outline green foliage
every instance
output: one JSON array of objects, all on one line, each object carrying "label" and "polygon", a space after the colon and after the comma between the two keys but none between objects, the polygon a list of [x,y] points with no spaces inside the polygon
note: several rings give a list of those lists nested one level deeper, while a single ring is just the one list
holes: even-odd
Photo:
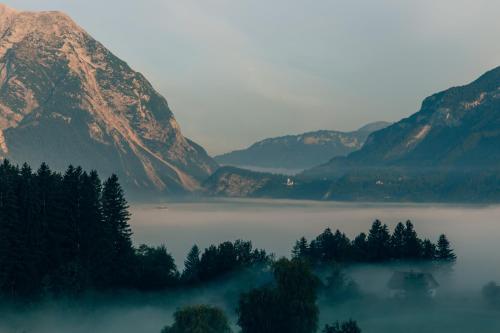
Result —
[{"label": "green foliage", "polygon": [[137,275],[135,285],[139,290],[151,291],[164,289],[175,286],[178,282],[178,272],[173,257],[168,252],[165,246],[154,247],[150,247],[146,245],[141,245],[136,251],[136,256],[135,269]]},{"label": "green foliage", "polygon": [[52,172],[45,163],[34,173],[26,163],[20,169],[5,160],[0,166],[0,267],[0,297],[15,299],[32,299],[44,294],[61,295],[76,295],[88,290],[105,290],[115,288],[161,288],[172,285],[177,273],[172,258],[163,247],[155,248],[142,247],[135,254],[132,246],[128,207],[121,187],[116,176],[110,177],[103,186],[95,170],[88,173],[77,167],[69,166],[63,175]]},{"label": "green foliage", "polygon": [[[104,291],[120,288],[151,291],[208,282],[248,268],[262,267],[264,273],[274,259],[264,251],[253,248],[251,242],[239,240],[210,246],[202,251],[194,245],[186,259],[183,274],[179,275],[174,261],[165,246],[151,247],[143,245],[136,249],[132,245],[129,207],[117,178],[114,174],[102,184],[95,170],[88,173],[79,167],[69,166],[63,175],[52,171],[45,163],[34,173],[26,163],[20,168],[4,160],[0,166],[0,274],[0,298],[32,299],[45,295],[78,295],[89,290]],[[292,260],[281,259],[272,265],[275,285],[253,290],[241,297],[239,307],[239,320],[248,332],[277,330],[304,333],[312,331],[317,323],[316,290],[320,284],[309,268],[332,263],[381,262],[392,260],[426,260],[449,264],[455,261],[456,257],[446,236],[442,235],[436,245],[428,240],[420,241],[409,220],[405,225],[399,223],[393,234],[389,234],[387,226],[376,220],[367,236],[363,232],[352,241],[343,233],[328,229],[309,243],[302,237],[294,247]],[[338,270],[333,270],[323,288],[334,299],[356,288]]]},{"label": "green foliage", "polygon": [[377,219],[372,225],[368,235],[367,242],[367,247],[369,256],[368,260],[377,262],[386,260],[390,258],[390,235],[387,226]]},{"label": "green foliage", "polygon": [[191,284],[199,282],[200,278],[200,251],[197,245],[194,245],[189,252],[186,259],[184,263],[184,270],[182,274],[182,279],[186,284]]},{"label": "green foliage", "polygon": [[165,327],[161,332],[164,333],[230,333],[231,331],[228,322],[228,320],[223,311],[215,307],[204,305],[197,305],[195,306],[189,306],[175,312],[174,317],[174,325]]},{"label": "green foliage", "polygon": [[324,300],[330,303],[335,302],[342,301],[354,297],[359,296],[360,294],[359,288],[355,281],[348,277],[343,271],[339,264],[333,263],[322,287],[322,293]]},{"label": "green foliage", "polygon": [[110,263],[111,267],[112,283],[115,286],[126,286],[131,283],[130,278],[131,265],[133,262],[133,251],[131,237],[132,233],[128,222],[130,218],[130,214],[128,211],[128,205],[124,197],[123,191],[119,183],[116,175],[112,175],[109,179],[105,181],[102,194],[102,202],[103,220],[105,225],[110,231],[112,245],[111,259]]},{"label": "green foliage", "polygon": [[370,262],[407,261],[421,261],[445,263],[454,263],[457,259],[445,235],[441,235],[437,245],[428,240],[420,240],[410,220],[405,223],[398,223],[391,236],[387,226],[377,219],[372,225],[368,234],[361,233],[352,240],[338,230],[334,233],[328,228],[321,234],[309,243],[304,237],[297,241],[292,251],[292,257],[303,259],[315,265],[327,265],[333,262],[340,263]]},{"label": "green foliage", "polygon": [[252,290],[241,295],[238,307],[238,323],[242,329],[242,333],[264,333],[279,332],[302,333],[311,333],[316,331],[318,323],[318,308],[316,304],[316,292],[320,282],[314,275],[306,262],[296,259],[291,260],[285,259],[280,259],[273,266],[273,272],[276,286],[266,286]]},{"label": "green foliage", "polygon": [[337,322],[332,325],[326,325],[322,331],[322,333],[361,333],[361,329],[357,325],[356,321],[350,320],[341,323]]},{"label": "green foliage", "polygon": [[309,245],[305,237],[301,237],[300,240],[296,241],[296,243],[293,248],[292,253],[292,257],[298,259],[308,259],[309,257]]},{"label": "green foliage", "polygon": [[456,261],[456,256],[450,246],[450,243],[445,235],[444,234],[440,236],[437,244],[436,257],[438,261],[446,263],[452,263]]},{"label": "green foliage", "polygon": [[500,306],[500,287],[497,283],[493,282],[489,282],[489,283],[485,285],[482,289],[482,295],[484,299],[489,305],[497,307]]},{"label": "green foliage", "polygon": [[[208,281],[246,267],[251,267],[257,265],[261,265],[269,263],[271,258],[263,250],[253,249],[251,242],[239,240],[233,242],[223,242],[217,246],[213,245],[205,249],[200,259],[196,273],[197,275],[195,280],[200,281]],[[188,271],[184,271],[186,276],[194,273],[189,271],[192,267],[187,267]],[[191,253],[190,263],[192,261],[196,262],[195,255]]]}]

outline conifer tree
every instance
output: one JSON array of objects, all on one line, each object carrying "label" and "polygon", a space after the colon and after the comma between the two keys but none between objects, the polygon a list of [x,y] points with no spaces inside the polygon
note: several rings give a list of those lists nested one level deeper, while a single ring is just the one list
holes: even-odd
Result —
[{"label": "conifer tree", "polygon": [[15,187],[18,173],[18,169],[11,165],[8,160],[4,160],[0,168],[0,268],[0,290],[2,294],[8,297],[20,297],[20,286],[24,281],[20,280],[19,269],[23,264],[22,252],[16,251],[23,246],[23,238],[22,231],[18,222],[18,200]]},{"label": "conifer tree", "polygon": [[131,237],[132,233],[128,222],[130,218],[130,214],[128,210],[128,205],[125,199],[123,191],[116,175],[113,175],[105,181],[102,196],[102,208],[103,220],[109,230],[111,243],[112,247],[111,252],[111,269],[113,276],[113,284],[117,286],[125,286],[131,283],[129,278],[133,257],[133,251]]},{"label": "conifer tree", "polygon": [[111,264],[112,259],[110,255],[113,249],[110,240],[110,233],[107,226],[104,222],[102,204],[102,183],[96,171],[92,171],[88,174],[83,172],[81,179],[81,257],[82,264],[86,271],[88,279],[88,283],[93,287],[100,289],[110,282],[108,280],[110,273],[108,270]]},{"label": "conifer tree", "polygon": [[422,249],[422,245],[420,240],[417,234],[414,229],[413,224],[408,220],[405,225],[405,228],[403,234],[403,255],[404,259],[411,260],[416,260],[421,257]]},{"label": "conifer tree", "polygon": [[195,283],[199,282],[200,276],[199,278],[200,266],[200,251],[197,245],[194,245],[190,250],[184,263],[184,270],[182,276],[183,281],[189,284]]},{"label": "conifer tree", "polygon": [[360,262],[366,261],[368,257],[367,241],[367,237],[365,233],[361,233],[357,236],[356,236],[352,243],[352,256],[353,260]]},{"label": "conifer tree", "polygon": [[436,245],[432,243],[429,239],[425,239],[422,244],[422,259],[427,261],[431,261],[435,259],[436,255]]},{"label": "conifer tree", "polygon": [[371,229],[370,229],[367,241],[367,247],[369,256],[369,260],[374,261],[382,261],[386,260],[390,258],[390,235],[387,226],[377,219],[372,225]]},{"label": "conifer tree", "polygon": [[294,258],[301,259],[305,259],[309,257],[309,247],[307,239],[305,237],[301,237],[295,244],[292,250],[292,257]]},{"label": "conifer tree", "polygon": [[404,237],[405,227],[403,223],[399,222],[396,226],[390,240],[391,246],[392,257],[395,259],[400,259],[403,257]]},{"label": "conifer tree", "polygon": [[454,263],[456,260],[456,255],[455,255],[453,250],[450,245],[450,243],[447,238],[444,234],[440,235],[437,245],[436,258],[436,259],[441,262],[448,263]]},{"label": "conifer tree", "polygon": [[25,295],[33,296],[39,293],[41,289],[40,278],[35,278],[40,276],[42,267],[39,265],[40,259],[43,255],[43,230],[39,220],[39,211],[37,193],[37,188],[34,175],[28,164],[24,163],[21,168],[17,179],[15,191],[17,192],[18,203],[17,207],[18,211],[18,222],[19,237],[16,252],[21,260],[18,264],[18,287]]},{"label": "conifer tree", "polygon": [[38,190],[39,214],[39,219],[43,232],[43,243],[44,255],[39,263],[43,270],[41,276],[46,280],[44,288],[50,288],[50,276],[56,274],[55,271],[62,266],[64,261],[66,245],[66,217],[63,208],[62,178],[60,174],[52,172],[47,164],[43,163],[36,172],[36,181]]}]

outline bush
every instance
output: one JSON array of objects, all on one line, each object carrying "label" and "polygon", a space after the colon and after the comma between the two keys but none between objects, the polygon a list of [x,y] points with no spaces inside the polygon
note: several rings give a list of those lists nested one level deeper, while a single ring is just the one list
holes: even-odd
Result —
[{"label": "bush", "polygon": [[323,333],[361,333],[361,329],[358,327],[357,322],[352,320],[348,320],[348,321],[340,323],[338,322],[334,323],[332,326],[328,325],[325,326],[322,332]]},{"label": "bush", "polygon": [[195,306],[189,306],[179,310],[174,315],[174,324],[171,326],[166,326],[160,333],[231,333],[227,318],[222,310],[218,308],[206,305],[197,305]]},{"label": "bush", "polygon": [[292,260],[280,259],[273,266],[275,285],[258,288],[241,295],[237,311],[239,316],[238,323],[242,329],[241,333],[274,333],[278,332],[297,333],[312,333],[317,331],[318,309],[316,302],[316,293],[319,283],[318,279],[311,271],[309,267],[304,261],[297,259]]},{"label": "bush", "polygon": [[492,282],[487,283],[482,289],[482,295],[485,300],[491,305],[496,306],[500,306],[500,286],[496,284],[498,283]]}]

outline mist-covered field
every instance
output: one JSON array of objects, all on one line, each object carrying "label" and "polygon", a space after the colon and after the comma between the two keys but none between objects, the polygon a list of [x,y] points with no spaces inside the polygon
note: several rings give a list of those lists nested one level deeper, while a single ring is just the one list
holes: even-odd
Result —
[{"label": "mist-covered field", "polygon": [[[341,230],[351,238],[360,232],[366,232],[376,217],[392,229],[398,221],[412,220],[420,237],[435,241],[440,233],[446,233],[459,258],[453,270],[435,273],[435,277],[440,285],[435,299],[422,301],[397,301],[389,297],[387,282],[394,270],[409,270],[411,266],[397,267],[386,265],[367,265],[348,267],[345,273],[357,283],[363,296],[339,302],[327,302],[320,299],[321,323],[329,323],[337,320],[356,319],[364,332],[498,332],[500,328],[500,310],[488,305],[481,296],[481,288],[489,281],[500,281],[500,206],[413,205],[407,204],[359,204],[261,200],[217,200],[208,202],[132,205],[132,225],[135,243],[166,244],[181,269],[185,255],[194,242],[203,248],[211,244],[237,239],[252,240],[255,247],[263,248],[280,256],[289,256],[295,240],[303,236],[311,240],[327,227]],[[247,276],[238,275],[226,281],[222,281],[188,293],[165,293],[152,295],[136,294],[90,297],[80,302],[74,301],[51,303],[16,309],[9,307],[1,310],[0,332],[94,332],[127,333],[131,332],[158,333],[164,325],[171,323],[173,311],[180,306],[193,303],[211,303],[222,307],[234,322],[235,294],[248,283]]]}]

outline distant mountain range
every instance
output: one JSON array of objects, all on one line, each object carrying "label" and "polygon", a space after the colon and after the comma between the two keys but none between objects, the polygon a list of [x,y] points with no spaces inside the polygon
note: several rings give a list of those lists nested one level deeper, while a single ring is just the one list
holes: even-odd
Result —
[{"label": "distant mountain range", "polygon": [[[247,196],[265,196],[346,200],[407,201],[460,201],[475,202],[490,201],[499,202],[500,195],[500,67],[488,72],[470,84],[449,89],[426,98],[422,104],[421,110],[411,116],[369,135],[362,148],[343,157],[335,157],[328,162],[310,169],[286,181],[268,176],[266,182],[262,181],[262,177],[236,170],[231,171],[239,175],[241,184],[256,184],[255,179],[261,179],[257,190],[248,192]],[[213,194],[214,184],[231,178],[229,170],[221,169],[209,179],[208,191]],[[278,184],[269,190],[271,184]]]},{"label": "distant mountain range", "polygon": [[325,163],[334,157],[346,155],[361,148],[369,135],[373,132],[386,127],[391,123],[383,122],[374,122],[362,127],[356,131],[346,132],[327,130],[323,130],[305,133],[297,135],[290,135],[266,139],[258,142],[245,149],[235,151],[214,157],[216,161],[223,165],[235,166],[253,169],[265,168],[274,169],[282,169],[301,170],[309,168]]},{"label": "distant mountain range", "polygon": [[70,163],[90,169],[97,169],[102,175],[118,174],[127,188],[139,191],[169,193],[185,193],[199,190],[201,182],[217,168],[217,164],[199,145],[184,137],[166,101],[141,74],[133,70],[93,38],[66,15],[59,12],[21,12],[0,4],[0,158],[7,158],[20,163],[27,161],[33,166],[46,161],[53,169],[62,170]]}]

